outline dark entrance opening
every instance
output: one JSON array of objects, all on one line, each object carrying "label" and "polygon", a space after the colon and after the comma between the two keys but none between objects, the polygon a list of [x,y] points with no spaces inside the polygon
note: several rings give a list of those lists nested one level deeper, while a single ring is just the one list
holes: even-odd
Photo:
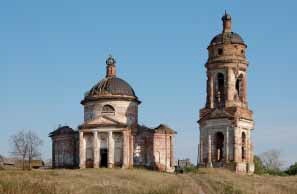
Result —
[{"label": "dark entrance opening", "polygon": [[108,159],[108,155],[107,157],[108,153],[107,149],[100,149],[100,167],[106,167],[107,169]]},{"label": "dark entrance opening", "polygon": [[245,160],[246,158],[246,136],[244,132],[242,132],[242,160]]},{"label": "dark entrance opening", "polygon": [[94,161],[91,159],[87,159],[86,162],[86,168],[93,168],[94,166]]},{"label": "dark entrance opening", "polygon": [[224,140],[224,136],[222,132],[217,132],[215,137],[216,151],[216,157],[217,161],[221,161],[223,158]]}]

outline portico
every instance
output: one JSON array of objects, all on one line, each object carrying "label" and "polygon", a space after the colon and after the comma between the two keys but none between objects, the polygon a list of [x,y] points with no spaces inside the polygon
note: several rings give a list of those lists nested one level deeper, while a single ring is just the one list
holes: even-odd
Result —
[{"label": "portico", "polygon": [[[127,129],[119,130],[95,129],[91,130],[80,130],[79,134],[80,142],[79,150],[80,154],[80,168],[91,168],[91,167],[95,168],[106,167],[111,168],[116,167],[129,168],[129,155],[130,157],[129,149],[130,145],[129,138],[130,133]],[[92,154],[87,154],[88,150],[92,150]],[[90,161],[92,164],[90,165]]]}]

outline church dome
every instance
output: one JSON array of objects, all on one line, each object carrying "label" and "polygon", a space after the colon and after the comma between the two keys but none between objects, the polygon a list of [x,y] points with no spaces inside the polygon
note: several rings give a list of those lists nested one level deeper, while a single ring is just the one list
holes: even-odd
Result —
[{"label": "church dome", "polygon": [[127,96],[136,97],[135,93],[133,89],[127,82],[120,78],[116,77],[109,77],[105,78],[99,82],[94,86],[93,86],[89,92],[87,92],[86,96],[95,96],[114,95],[123,95]]},{"label": "church dome", "polygon": [[238,34],[234,32],[224,32],[222,33],[221,33],[217,35],[211,40],[210,45],[210,46],[220,44],[226,43],[237,44],[241,44],[245,45],[245,43],[241,36]]},{"label": "church dome", "polygon": [[225,13],[222,18],[223,25],[223,29],[222,33],[219,34],[214,37],[211,41],[209,46],[213,46],[215,45],[227,43],[234,44],[241,44],[246,46],[245,42],[244,41],[240,35],[234,32],[232,32],[232,19],[230,15],[225,10]]},{"label": "church dome", "polygon": [[138,99],[132,87],[124,80],[116,76],[116,63],[115,59],[111,56],[109,56],[109,57],[106,61],[106,77],[100,81],[95,85],[85,94],[85,98],[84,99],[81,103],[83,104],[88,101],[92,101],[100,99],[108,99],[113,98],[129,100],[135,100],[139,103]]}]

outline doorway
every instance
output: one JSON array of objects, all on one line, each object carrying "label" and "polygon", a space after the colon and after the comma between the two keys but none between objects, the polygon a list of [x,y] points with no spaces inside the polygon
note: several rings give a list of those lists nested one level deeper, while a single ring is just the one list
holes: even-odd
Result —
[{"label": "doorway", "polygon": [[215,136],[216,153],[216,159],[217,161],[221,161],[223,158],[224,140],[224,136],[222,132],[217,132]]},{"label": "doorway", "polygon": [[86,162],[86,168],[93,168],[94,166],[94,161],[91,159],[87,159]]},{"label": "doorway", "polygon": [[108,166],[107,167],[108,161],[108,153],[107,149],[100,149],[100,167],[103,167],[107,168]]}]

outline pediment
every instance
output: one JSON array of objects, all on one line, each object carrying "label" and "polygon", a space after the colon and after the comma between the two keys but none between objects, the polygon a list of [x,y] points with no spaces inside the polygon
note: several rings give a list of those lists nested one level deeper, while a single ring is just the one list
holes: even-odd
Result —
[{"label": "pediment", "polygon": [[85,122],[85,124],[90,125],[125,125],[125,124],[112,118],[108,116],[99,116],[95,118],[94,119],[87,122]]}]

